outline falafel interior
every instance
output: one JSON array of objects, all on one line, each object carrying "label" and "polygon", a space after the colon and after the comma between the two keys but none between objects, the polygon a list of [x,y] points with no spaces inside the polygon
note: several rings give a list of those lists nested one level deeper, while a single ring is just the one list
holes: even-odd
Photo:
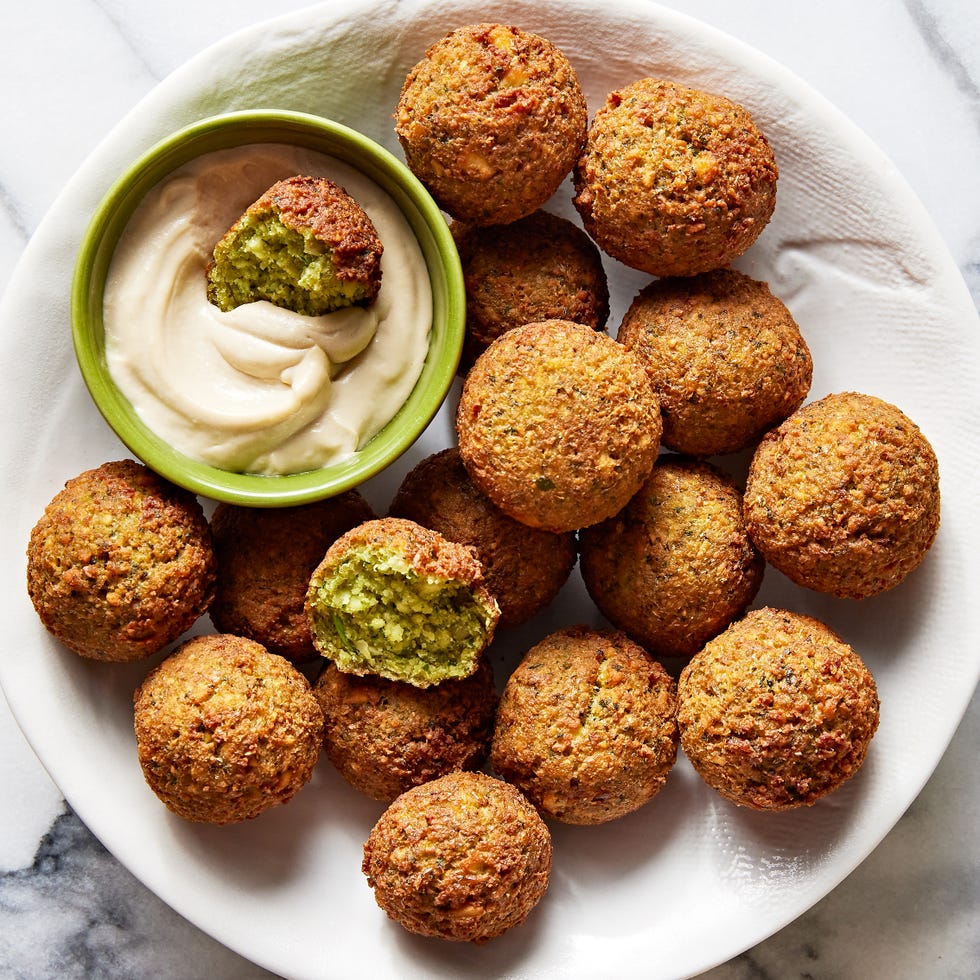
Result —
[{"label": "falafel interior", "polygon": [[375,299],[380,283],[380,242],[368,217],[345,191],[327,181],[310,178],[295,178],[274,185],[242,215],[216,245],[207,270],[207,294],[209,302],[226,312],[259,299],[304,315],[317,316],[356,305],[367,306]]},{"label": "falafel interior", "polygon": [[488,603],[465,582],[436,575],[418,573],[400,553],[373,544],[351,548],[329,575],[315,579],[309,602],[311,627],[318,650],[341,670],[357,674],[371,673],[426,688],[447,679],[460,679],[473,674],[499,615],[493,599]]}]

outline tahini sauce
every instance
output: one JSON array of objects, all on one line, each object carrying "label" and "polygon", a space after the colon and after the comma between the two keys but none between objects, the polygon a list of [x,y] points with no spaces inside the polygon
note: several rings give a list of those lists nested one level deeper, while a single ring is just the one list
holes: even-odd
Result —
[{"label": "tahini sauce", "polygon": [[[256,144],[204,155],[174,172],[148,194],[129,222],[114,255],[107,280],[104,301],[107,364],[112,377],[146,425],[182,453],[222,469],[265,474],[286,474],[314,469],[351,455],[390,420],[408,397],[422,369],[431,325],[431,292],[424,258],[407,220],[386,193],[371,180],[341,161],[305,149],[275,144]],[[347,309],[310,318],[260,301],[223,313],[207,301],[204,269],[216,242],[250,204],[277,180],[298,174],[328,177],[344,187],[371,217],[383,245],[381,291],[372,307]]]}]

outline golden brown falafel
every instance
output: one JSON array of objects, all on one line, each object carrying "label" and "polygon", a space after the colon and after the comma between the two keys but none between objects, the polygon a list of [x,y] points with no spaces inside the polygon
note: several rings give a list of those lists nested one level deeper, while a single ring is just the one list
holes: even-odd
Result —
[{"label": "golden brown falafel", "polygon": [[105,661],[135,661],[152,655],[184,633],[206,611],[214,591],[216,567],[209,527],[198,499],[131,459],[109,462],[69,480],[49,504],[31,532],[27,552],[27,591],[44,626],[60,641],[83,657]]},{"label": "golden brown falafel", "polygon": [[219,502],[212,516],[211,527],[218,564],[217,589],[209,613],[217,631],[249,637],[263,644],[266,648],[296,664],[315,659],[317,654],[312,642],[305,604],[310,577],[331,544],[346,531],[376,516],[359,491],[352,490],[312,504],[281,508],[252,508]]},{"label": "golden brown falafel", "polygon": [[539,210],[511,224],[480,227],[453,222],[452,231],[460,254],[466,292],[466,335],[460,368],[463,374],[494,339],[510,328],[552,318],[583,323],[598,330],[604,330],[609,312],[609,294],[607,280],[598,248],[582,229],[558,215]]},{"label": "golden brown falafel", "polygon": [[625,264],[657,276],[687,276],[723,267],[744,252],[754,242],[773,214],[778,171],[770,145],[745,108],[724,97],[659,79],[643,78],[611,93],[595,114],[584,149],[574,171],[575,203],[586,229],[602,249]]},{"label": "golden brown falafel", "polygon": [[405,477],[391,504],[389,515],[409,519],[438,532],[447,538],[473,547],[483,566],[485,585],[497,600],[500,610],[499,626],[515,626],[528,620],[553,600],[569,577],[577,558],[574,532],[557,534],[529,527],[502,513],[470,480],[457,448],[453,447],[425,458]]},{"label": "golden brown falafel", "polygon": [[413,933],[452,941],[483,943],[522,923],[541,900],[549,886],[553,849],[549,830],[539,814],[515,787],[482,773],[459,771],[416,787],[400,795],[377,821],[365,844],[362,868],[379,906],[394,920]]},{"label": "golden brown falafel", "polygon": [[663,416],[663,445],[678,452],[700,457],[736,452],[751,445],[803,403],[813,378],[811,354],[789,309],[772,294],[767,284],[729,268],[690,277],[654,280],[635,297],[618,332],[618,341],[641,354],[654,378]]},{"label": "golden brown falafel", "polygon": [[311,577],[305,604],[315,647],[342,670],[357,674],[372,674],[425,687],[447,680],[467,677],[479,667],[480,655],[491,641],[499,616],[499,606],[484,584],[482,566],[473,549],[406,519],[384,518],[360,524],[333,543]]},{"label": "golden brown falafel", "polygon": [[681,671],[678,690],[678,718],[682,748],[701,778],[733,803],[759,810],[783,810],[812,804],[854,775],[862,764],[879,721],[879,702],[873,677],[859,656],[829,628],[811,617],[770,608],[754,610],[704,647]]},{"label": "golden brown falafel", "polygon": [[329,662],[314,684],[314,693],[324,713],[324,753],[352,787],[379,801],[389,802],[404,791],[453,771],[478,769],[488,757],[498,697],[491,668],[483,658],[476,672],[461,680],[449,680],[425,689],[373,676],[361,677],[343,672]]},{"label": "golden brown falafel", "polygon": [[765,564],[749,538],[742,514],[742,496],[732,478],[708,463],[661,455],[648,480],[621,512],[601,524],[583,530],[580,536],[581,573],[589,594],[609,621],[654,655],[664,657],[691,656],[746,609],[761,585]]},{"label": "golden brown falafel", "polygon": [[752,458],[745,491],[745,521],[754,542],[767,560],[800,586],[846,598],[865,598],[893,588],[921,563],[937,534],[941,514],[937,456],[923,433],[899,408],[876,397],[852,392],[832,394],[801,408],[763,439]]},{"label": "golden brown falafel", "polygon": [[382,245],[371,219],[343,187],[325,178],[296,176],[277,182],[252,204],[216,245],[206,268],[208,300],[224,312],[260,299],[305,315],[317,316],[354,305],[367,306],[375,300],[380,289]]},{"label": "golden brown falafel", "polygon": [[134,721],[138,757],[147,783],[169,809],[187,820],[221,824],[244,821],[288,800],[308,782],[321,749],[324,717],[305,677],[291,664],[250,639],[210,634],[191,638],[149,673],[134,695]]},{"label": "golden brown falafel", "polygon": [[396,131],[408,164],[444,210],[457,219],[475,224],[505,224],[532,213],[548,200],[569,173],[584,142],[587,125],[587,105],[572,65],[559,49],[547,39],[513,26],[485,23],[457,28],[432,46],[407,75],[395,113]]},{"label": "golden brown falafel", "polygon": [[579,626],[552,633],[529,650],[508,680],[500,701],[491,752],[493,770],[523,791],[545,816],[570,824],[599,824],[624,816],[649,802],[662,788],[677,756],[676,684],[660,663],[622,633]]},{"label": "golden brown falafel", "polygon": [[521,523],[558,533],[592,525],[618,512],[648,477],[659,450],[661,427],[659,403],[650,378],[638,355],[601,333],[583,325],[560,320],[550,320],[514,328],[501,336],[481,355],[465,379],[455,421],[460,453],[472,482],[499,508]]}]

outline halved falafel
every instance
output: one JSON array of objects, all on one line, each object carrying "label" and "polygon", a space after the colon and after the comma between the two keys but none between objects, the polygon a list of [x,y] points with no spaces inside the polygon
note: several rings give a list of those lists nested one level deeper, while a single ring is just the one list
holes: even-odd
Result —
[{"label": "halved falafel", "polygon": [[372,674],[425,687],[447,680],[467,677],[477,669],[482,651],[490,644],[499,616],[499,606],[484,584],[482,567],[472,548],[446,539],[441,534],[404,519],[384,518],[363,523],[340,537],[329,549],[311,577],[305,604],[315,647],[341,670],[357,674]]}]

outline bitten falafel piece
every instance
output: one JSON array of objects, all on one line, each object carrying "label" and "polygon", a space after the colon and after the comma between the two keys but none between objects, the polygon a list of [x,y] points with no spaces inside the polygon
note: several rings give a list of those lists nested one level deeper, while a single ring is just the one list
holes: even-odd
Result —
[{"label": "bitten falafel piece", "polygon": [[135,661],[150,656],[178,638],[207,610],[215,588],[216,564],[209,527],[198,499],[130,458],[106,463],[72,478],[50,502],[32,530],[27,550],[27,590],[41,621],[54,637],[81,656],[102,661]]},{"label": "bitten falafel piece", "polygon": [[208,613],[217,631],[250,637],[271,651],[297,664],[317,658],[304,605],[311,575],[332,543],[345,532],[377,515],[359,492],[354,490],[311,504],[280,508],[253,508],[219,502],[212,516],[211,527],[218,564],[216,595]]},{"label": "bitten falafel piece", "polygon": [[516,326],[549,319],[571,320],[603,331],[609,314],[609,293],[607,279],[598,248],[580,227],[557,215],[541,210],[510,224],[482,227],[453,222],[451,227],[461,259],[466,293],[466,333],[460,369],[463,374],[497,336]]},{"label": "bitten falafel piece", "polygon": [[745,518],[750,535],[766,560],[800,586],[841,597],[860,599],[894,588],[921,563],[937,535],[940,517],[939,471],[935,451],[921,431],[899,408],[876,397],[854,392],[832,394],[801,408],[761,441],[751,461],[745,492]]},{"label": "bitten falafel piece", "polygon": [[395,799],[374,826],[364,847],[363,871],[381,909],[410,932],[451,941],[483,944],[525,921],[547,892],[552,864],[551,834],[539,814],[515,787],[480,772],[461,772],[449,774],[414,788]]},{"label": "bitten falafel piece", "polygon": [[471,675],[479,666],[481,654],[491,641],[499,616],[499,606],[485,586],[482,566],[474,550],[406,519],[386,518],[365,522],[340,537],[329,549],[311,577],[305,604],[315,647],[341,670],[356,674],[371,674],[424,687]]},{"label": "bitten falafel piece", "polygon": [[741,493],[730,477],[708,463],[669,455],[661,456],[645,484],[618,515],[580,533],[581,573],[587,590],[608,620],[657,657],[691,656],[742,614],[760,589],[765,564],[750,540],[743,518]]},{"label": "bitten falafel piece", "polygon": [[458,28],[431,46],[405,79],[395,114],[396,132],[409,166],[444,210],[455,218],[474,224],[505,224],[532,213],[548,200],[571,170],[584,141],[588,122],[586,101],[573,68],[562,52],[547,39],[513,26],[485,23]]},{"label": "bitten falafel piece", "polygon": [[251,640],[235,636],[207,634],[191,638],[150,672],[134,694],[134,721],[138,756],[147,784],[171,811],[190,821],[224,824],[250,819],[272,807],[288,802],[310,779],[321,748],[324,716],[306,678],[293,665]]},{"label": "bitten falafel piece", "polygon": [[701,457],[735,452],[749,447],[802,404],[813,380],[811,354],[789,309],[772,294],[767,284],[729,268],[690,277],[654,280],[635,297],[618,332],[618,341],[641,354],[654,378],[663,416],[663,444],[677,452]]},{"label": "bitten falafel piece", "polygon": [[660,663],[622,633],[579,626],[552,633],[529,650],[508,680],[500,701],[491,752],[493,770],[523,791],[543,815],[569,824],[594,825],[617,819],[645,805],[659,793],[677,757],[676,684]]},{"label": "bitten falafel piece", "polygon": [[409,519],[438,532],[446,538],[473,547],[483,566],[486,586],[495,597],[500,609],[499,626],[513,627],[527,621],[544,608],[555,598],[570,575],[577,558],[575,537],[572,531],[558,534],[529,527],[502,513],[470,480],[457,448],[453,447],[425,458],[406,476],[392,502],[389,512],[391,516]]},{"label": "bitten falafel piece", "polygon": [[597,110],[574,174],[575,203],[586,229],[605,252],[629,266],[657,276],[688,276],[725,266],[752,246],[774,212],[778,170],[770,145],[745,108],[724,97],[659,79],[643,78],[609,94],[604,105]]},{"label": "bitten falafel piece", "polygon": [[455,421],[460,453],[471,480],[492,502],[511,517],[530,526],[558,533],[593,525],[619,511],[647,478],[660,448],[661,422],[659,403],[650,378],[638,355],[601,333],[583,325],[560,320],[550,320],[514,328],[501,336],[481,355],[465,379]]},{"label": "bitten falafel piece", "polygon": [[343,187],[325,178],[295,176],[275,183],[249,208],[216,245],[206,269],[208,300],[224,312],[260,299],[304,315],[317,316],[351,306],[368,306],[376,299],[381,283],[382,244],[370,217]]},{"label": "bitten falafel piece", "polygon": [[489,753],[498,696],[491,668],[483,658],[476,672],[461,680],[449,680],[425,689],[373,676],[362,677],[342,672],[329,661],[314,684],[314,691],[325,717],[324,753],[350,785],[362,793],[386,803],[408,789],[454,771],[472,771],[483,765]]},{"label": "bitten falafel piece", "polygon": [[857,653],[826,626],[811,617],[771,608],[753,610],[704,647],[681,671],[678,689],[678,719],[682,749],[699,775],[721,795],[737,805],[765,811],[780,811],[812,804],[839,787],[860,769],[879,721],[879,701],[873,676]]}]

